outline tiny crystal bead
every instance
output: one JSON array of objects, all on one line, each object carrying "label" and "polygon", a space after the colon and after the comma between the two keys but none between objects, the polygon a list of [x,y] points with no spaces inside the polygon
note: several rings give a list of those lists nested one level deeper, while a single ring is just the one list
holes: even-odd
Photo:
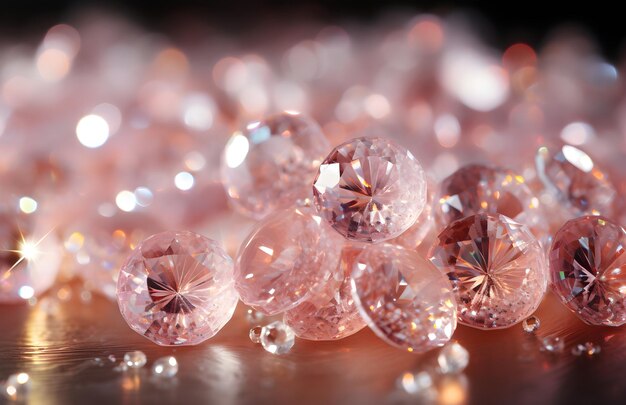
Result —
[{"label": "tiny crystal bead", "polygon": [[466,368],[469,363],[470,357],[469,353],[463,346],[456,342],[448,344],[440,351],[437,360],[441,373],[446,374],[453,374],[462,372]]},{"label": "tiny crystal bead", "polygon": [[417,395],[425,392],[433,387],[433,379],[431,375],[426,371],[420,371],[415,373],[411,372],[406,372],[401,375],[398,380],[398,386],[404,390],[407,394]]},{"label": "tiny crystal bead", "polygon": [[527,318],[522,322],[522,327],[525,332],[529,333],[533,333],[539,329],[540,325],[540,319],[535,316],[531,316]]},{"label": "tiny crystal bead", "polygon": [[178,372],[179,366],[176,358],[172,356],[165,356],[167,357],[162,357],[156,360],[153,365],[152,370],[153,375],[160,377],[166,378],[170,378],[175,376]]},{"label": "tiny crystal bead", "polygon": [[295,334],[291,328],[280,321],[275,321],[263,327],[261,332],[260,341],[265,350],[273,354],[285,354],[289,352],[293,346],[295,341]]},{"label": "tiny crystal bead", "polygon": [[542,341],[542,350],[545,351],[555,353],[562,352],[565,346],[564,342],[561,337],[555,336],[545,337]]},{"label": "tiny crystal bead", "polygon": [[128,352],[124,354],[124,363],[130,368],[140,368],[144,367],[147,362],[147,358],[145,354],[141,351],[131,351],[133,352]]},{"label": "tiny crystal bead", "polygon": [[576,356],[581,356],[579,355],[585,354],[588,356],[593,356],[599,354],[601,350],[601,347],[591,342],[586,342],[583,344],[579,344],[575,345],[572,349],[572,354]]},{"label": "tiny crystal bead", "polygon": [[251,342],[256,344],[261,343],[261,337],[262,327],[260,326],[254,326],[256,327],[252,327],[249,331],[249,337],[251,341]]}]

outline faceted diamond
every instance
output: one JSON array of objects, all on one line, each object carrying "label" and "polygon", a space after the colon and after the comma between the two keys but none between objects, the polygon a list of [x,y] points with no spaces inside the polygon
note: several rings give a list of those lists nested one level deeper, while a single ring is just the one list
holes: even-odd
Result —
[{"label": "faceted diamond", "polygon": [[586,323],[596,325],[618,326],[626,323],[626,231],[620,226],[603,217],[595,216],[585,216],[567,222],[556,234],[550,252],[550,275],[551,287],[564,304]]},{"label": "faceted diamond", "polygon": [[565,145],[553,156],[545,146],[539,149],[536,158],[537,173],[547,190],[558,199],[561,205],[555,205],[554,210],[556,214],[563,212],[563,204],[568,210],[568,219],[586,214],[603,215],[611,217],[614,213],[613,204],[617,193],[607,176],[585,152],[569,145]]},{"label": "faceted diamond", "polygon": [[462,372],[466,368],[469,363],[470,357],[469,353],[463,346],[456,342],[447,345],[442,349],[437,358],[440,370],[444,374],[453,374]]},{"label": "faceted diamond", "polygon": [[358,256],[352,275],[352,290],[354,299],[369,327],[381,338],[392,345],[413,352],[421,352],[444,345],[451,337],[456,327],[456,306],[449,282],[437,270],[434,266],[415,252],[398,246],[385,244],[370,247]]},{"label": "faceted diamond", "polygon": [[141,351],[133,351],[125,353],[124,358],[124,363],[130,368],[142,368],[147,362],[147,358],[145,354]]},{"label": "faceted diamond", "polygon": [[235,286],[243,302],[268,315],[278,314],[293,308],[307,300],[313,299],[322,293],[328,281],[336,277],[340,255],[344,240],[325,224],[312,208],[302,207],[294,207],[273,214],[264,219],[242,244],[236,261],[235,274]]},{"label": "faceted diamond", "polygon": [[260,326],[254,326],[256,327],[252,327],[249,331],[249,337],[251,341],[251,342],[256,344],[260,343],[261,337],[262,327]]},{"label": "faceted diamond", "polygon": [[389,242],[410,249],[417,249],[424,241],[434,227],[433,206],[434,192],[435,188],[430,181],[428,183],[426,204],[414,224],[399,236]]},{"label": "faceted diamond", "polygon": [[438,193],[435,199],[435,215],[437,223],[442,227],[462,218],[482,212],[494,214],[501,214],[529,227],[535,234],[539,238],[547,233],[547,226],[539,208],[539,201],[527,186],[523,177],[505,169],[489,167],[481,165],[469,165],[459,169],[441,182]]},{"label": "faceted diamond", "polygon": [[453,222],[440,234],[430,252],[431,261],[451,280],[459,307],[459,321],[466,325],[482,329],[505,328],[521,321],[531,315],[539,305],[545,291],[547,282],[547,271],[542,247],[526,227],[502,215],[495,215],[482,213]]},{"label": "faceted diamond", "polygon": [[260,341],[264,349],[269,352],[275,354],[284,354],[289,352],[293,346],[295,341],[295,335],[292,329],[279,320],[263,327],[261,333]]},{"label": "faceted diamond", "polygon": [[351,290],[351,280],[350,275],[357,256],[362,252],[362,247],[348,245],[342,250],[338,274],[342,275],[342,282],[331,282],[327,284],[328,290],[327,294],[328,300],[324,300],[317,303],[307,301],[284,313],[284,322],[292,328],[298,337],[310,340],[333,340],[345,338],[359,331],[366,325],[352,297]]},{"label": "faceted diamond", "polygon": [[423,170],[418,162],[408,150],[384,138],[356,138],[336,147],[322,163],[313,184],[314,202],[320,213],[340,234],[351,239],[369,242],[379,242],[397,237],[413,225],[426,204],[426,178]]},{"label": "faceted diamond", "polygon": [[293,205],[297,199],[309,197],[311,192],[308,186],[315,175],[318,166],[330,149],[330,145],[317,124],[308,117],[295,113],[285,112],[248,124],[245,130],[235,132],[227,143],[222,157],[221,170],[222,182],[235,207],[246,214],[259,219],[277,209]]},{"label": "faceted diamond", "polygon": [[159,358],[155,361],[153,365],[152,370],[153,375],[157,377],[170,378],[174,377],[178,372],[179,366],[176,358],[172,356],[167,356]]},{"label": "faceted diamond", "polygon": [[0,303],[23,302],[44,292],[53,285],[58,274],[62,258],[62,247],[51,227],[49,229],[35,214],[25,215],[9,211],[1,211],[0,216]]},{"label": "faceted diamond", "polygon": [[533,333],[538,330],[540,326],[540,319],[534,316],[531,316],[527,318],[522,322],[522,327],[525,332],[528,333]]},{"label": "faceted diamond", "polygon": [[131,328],[159,345],[192,345],[197,344],[215,335],[232,316],[238,301],[237,293],[234,288],[232,261],[216,242],[202,236],[189,232],[165,232],[152,236],[141,243],[131,254],[121,270],[117,287],[118,302],[122,315]]}]

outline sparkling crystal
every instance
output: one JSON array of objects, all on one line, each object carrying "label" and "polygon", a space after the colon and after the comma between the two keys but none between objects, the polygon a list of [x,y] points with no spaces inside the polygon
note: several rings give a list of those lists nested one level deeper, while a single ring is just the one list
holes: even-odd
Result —
[{"label": "sparkling crystal", "polygon": [[588,356],[593,356],[599,354],[601,350],[601,347],[591,342],[587,342],[583,344],[578,344],[572,348],[572,354],[576,356],[581,356],[579,355],[585,354]]},{"label": "sparkling crystal", "polygon": [[469,363],[470,357],[469,353],[463,346],[456,342],[454,342],[445,346],[438,355],[437,360],[440,370],[444,374],[453,374],[462,372],[466,368]]},{"label": "sparkling crystal", "polygon": [[269,352],[275,354],[284,354],[290,351],[294,344],[295,340],[295,334],[291,328],[280,321],[275,321],[263,327],[261,332],[260,341],[264,349]]},{"label": "sparkling crystal", "polygon": [[479,165],[468,165],[459,169],[441,182],[435,201],[434,215],[439,226],[444,227],[453,222],[462,218],[482,212],[494,214],[501,214],[529,227],[538,238],[547,233],[547,226],[540,210],[540,201],[534,196],[523,177],[509,170]]},{"label": "sparkling crystal", "polygon": [[146,354],[141,351],[132,351],[124,354],[124,362],[128,368],[142,368],[147,363],[147,359]]},{"label": "sparkling crystal", "polygon": [[433,386],[433,379],[431,375],[426,371],[420,371],[418,372],[406,372],[401,375],[398,380],[398,385],[406,392],[413,395],[422,393],[432,388]]},{"label": "sparkling crystal", "polygon": [[547,285],[547,271],[543,251],[540,244],[526,227],[504,216],[482,213],[453,222],[441,232],[430,251],[431,261],[451,280],[459,307],[459,321],[466,325],[482,329],[505,328],[522,321],[533,313],[541,301]]},{"label": "sparkling crystal", "polygon": [[107,357],[107,358],[111,363],[115,363],[117,359],[115,355],[112,354]]},{"label": "sparkling crystal", "polygon": [[221,172],[223,184],[234,205],[243,212],[256,218],[261,218],[275,210],[293,205],[298,199],[310,196],[311,192],[307,186],[313,178],[320,163],[330,149],[330,145],[317,124],[309,118],[297,113],[285,112],[248,124],[245,130],[235,132],[227,143],[222,157]]},{"label": "sparkling crystal", "polygon": [[228,321],[233,315],[238,299],[234,286],[232,261],[217,243],[205,237],[189,232],[164,232],[152,236],[144,241],[135,249],[121,269],[117,289],[118,302],[122,315],[132,329],[156,343],[162,345],[192,345],[197,344],[215,335]]},{"label": "sparkling crystal", "polygon": [[128,369],[128,365],[124,362],[123,361],[113,368],[114,371],[119,372],[126,372]]},{"label": "sparkling crystal", "polygon": [[390,244],[370,246],[358,257],[352,273],[352,290],[354,299],[369,327],[381,338],[392,345],[413,352],[421,352],[444,345],[451,337],[456,327],[456,305],[450,284],[433,265],[414,251]]},{"label": "sparkling crystal", "polygon": [[258,311],[253,308],[248,308],[246,312],[246,318],[248,322],[250,325],[254,325],[258,324],[264,320],[265,316],[262,312]]},{"label": "sparkling crystal", "polygon": [[409,249],[416,249],[420,247],[434,226],[433,206],[434,192],[435,188],[433,182],[428,182],[426,203],[422,211],[413,225],[400,235],[389,242],[391,243],[399,245]]},{"label": "sparkling crystal", "polygon": [[585,216],[567,222],[556,234],[550,251],[550,279],[552,289],[564,304],[585,322],[594,325],[620,326],[626,322],[626,230],[620,226],[601,216]]},{"label": "sparkling crystal", "polygon": [[58,274],[62,258],[62,248],[52,228],[48,228],[44,222],[32,214],[28,215],[19,214],[7,209],[0,209],[0,303],[23,302],[39,295],[51,287],[56,279]]},{"label": "sparkling crystal", "polygon": [[564,348],[564,341],[560,337],[556,336],[552,336],[542,339],[542,350],[545,351],[555,353],[562,352]]},{"label": "sparkling crystal", "polygon": [[535,316],[531,316],[527,318],[522,322],[522,327],[525,332],[529,333],[533,333],[539,329],[540,325],[540,319]]},{"label": "sparkling crystal", "polygon": [[175,376],[178,372],[179,366],[176,358],[172,356],[167,356],[159,358],[155,361],[152,368],[152,372],[154,376],[166,378],[171,378]]},{"label": "sparkling crystal", "polygon": [[253,343],[257,344],[261,342],[261,337],[262,327],[260,326],[254,326],[256,327],[252,327],[249,331],[249,337],[252,342]]},{"label": "sparkling crystal", "polygon": [[323,291],[328,281],[336,277],[343,239],[325,224],[312,208],[296,207],[274,213],[263,220],[248,237],[241,247],[237,257],[235,269],[235,286],[243,302],[269,315],[277,314],[293,308],[308,299],[312,299]]},{"label": "sparkling crystal", "polygon": [[551,151],[544,147],[539,149],[536,158],[537,173],[546,188],[559,200],[560,204],[555,206],[557,212],[563,212],[563,206],[567,207],[569,212],[569,218],[587,214],[612,216],[614,212],[613,205],[616,195],[616,190],[609,180],[606,173],[602,171],[586,153],[572,145],[565,145],[551,156]]},{"label": "sparkling crystal", "polygon": [[357,138],[340,145],[331,152],[322,163],[313,184],[314,202],[320,213],[339,233],[348,238],[360,241],[379,242],[397,237],[414,224],[426,204],[426,179],[424,171],[411,152],[387,139],[381,138]]},{"label": "sparkling crystal", "polygon": [[338,274],[342,276],[340,282],[328,282],[327,300],[319,300],[318,304],[307,301],[284,313],[284,322],[293,329],[296,335],[300,338],[312,340],[331,340],[342,339],[355,333],[365,327],[365,322],[361,316],[351,294],[351,280],[350,275],[357,256],[362,252],[363,247],[348,245],[342,250]]},{"label": "sparkling crystal", "polygon": [[4,383],[3,389],[4,393],[10,400],[17,401],[27,401],[31,388],[32,382],[29,375],[26,373],[23,372],[10,375]]}]

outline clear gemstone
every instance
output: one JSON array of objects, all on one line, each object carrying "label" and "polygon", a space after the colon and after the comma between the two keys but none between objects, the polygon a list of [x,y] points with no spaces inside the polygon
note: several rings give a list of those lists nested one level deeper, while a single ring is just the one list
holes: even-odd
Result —
[{"label": "clear gemstone", "polygon": [[140,368],[144,367],[147,362],[147,358],[145,354],[141,351],[132,351],[124,354],[124,362],[128,368]]},{"label": "clear gemstone", "polygon": [[554,206],[555,214],[564,212],[563,208],[564,204],[568,209],[570,218],[586,214],[603,215],[611,217],[614,213],[613,204],[617,194],[606,173],[601,170],[585,152],[570,145],[565,145],[553,155],[545,146],[539,149],[536,158],[537,173],[547,190],[554,195],[560,204]]},{"label": "clear gemstone", "polygon": [[311,340],[331,340],[342,339],[355,333],[365,327],[365,322],[362,318],[351,294],[351,280],[350,275],[357,256],[361,253],[363,248],[349,245],[342,250],[338,274],[342,276],[339,282],[332,280],[328,283],[327,300],[318,299],[319,303],[311,302],[305,302],[284,313],[284,322],[291,327],[299,338]]},{"label": "clear gemstone", "polygon": [[531,316],[527,318],[522,322],[522,326],[523,330],[527,333],[533,333],[539,329],[540,325],[540,319],[535,316]]},{"label": "clear gemstone", "polygon": [[306,300],[312,299],[323,292],[328,281],[336,277],[341,250],[344,240],[325,224],[312,208],[302,207],[296,207],[277,212],[264,219],[251,233],[241,247],[236,261],[235,274],[235,286],[243,302],[269,315],[281,313],[295,307]]},{"label": "clear gemstone", "polygon": [[232,316],[238,301],[233,280],[233,264],[230,258],[216,242],[202,236],[189,232],[164,232],[152,236],[141,243],[132,253],[122,268],[118,281],[117,292],[119,308],[125,320],[133,330],[160,345],[192,345],[197,344],[215,335],[228,321]]},{"label": "clear gemstone", "polygon": [[563,341],[560,337],[556,336],[552,336],[542,339],[542,350],[545,351],[555,353],[562,352],[565,346]]},{"label": "clear gemstone", "polygon": [[433,183],[428,181],[426,205],[413,225],[399,236],[389,242],[410,249],[416,249],[421,246],[424,241],[434,227],[433,204],[435,186],[434,188]]},{"label": "clear gemstone", "polygon": [[437,360],[440,371],[444,374],[454,374],[462,372],[466,368],[469,363],[470,357],[469,353],[463,346],[456,342],[448,344],[440,351]]},{"label": "clear gemstone", "polygon": [[262,327],[260,326],[254,326],[256,327],[252,327],[249,331],[249,337],[252,343],[253,343],[257,344],[261,342],[261,337]]},{"label": "clear gemstone", "polygon": [[434,215],[438,224],[443,227],[457,220],[482,212],[494,214],[501,214],[529,227],[539,239],[548,232],[546,222],[541,214],[539,200],[534,196],[523,177],[509,170],[479,165],[469,165],[461,168],[441,182],[435,201]]},{"label": "clear gemstone", "polygon": [[556,234],[550,251],[550,279],[552,289],[564,304],[585,322],[594,325],[619,326],[626,323],[626,230],[620,226],[603,217],[595,216],[585,216],[567,222]]},{"label": "clear gemstone", "polygon": [[154,376],[166,378],[171,378],[175,376],[178,372],[179,366],[176,358],[172,356],[167,356],[159,358],[155,361],[152,368],[152,372]]},{"label": "clear gemstone", "polygon": [[3,392],[10,400],[19,402],[23,401],[27,401],[29,396],[32,384],[30,377],[27,373],[22,372],[10,375],[4,383],[3,388]]},{"label": "clear gemstone", "polygon": [[299,114],[284,112],[247,125],[245,130],[235,132],[227,143],[222,157],[221,172],[223,184],[234,205],[242,212],[259,219],[275,210],[293,205],[298,199],[309,197],[312,192],[307,187],[314,176],[318,166],[330,149],[330,145],[317,124],[309,118]]},{"label": "clear gemstone", "polygon": [[354,299],[369,327],[381,338],[392,345],[413,352],[421,352],[444,345],[451,337],[456,327],[456,305],[450,284],[437,270],[433,265],[414,251],[397,246],[386,244],[372,246],[366,249],[358,257],[352,273],[352,290]]},{"label": "clear gemstone", "polygon": [[572,348],[572,354],[576,356],[581,356],[579,355],[585,354],[588,356],[593,356],[601,352],[601,347],[591,342],[587,342],[583,344],[578,344]]},{"label": "clear gemstone", "polygon": [[398,380],[399,387],[409,394],[415,395],[423,393],[429,390],[433,387],[433,379],[431,375],[426,371],[420,371],[418,372],[406,372],[402,374]]},{"label": "clear gemstone", "polygon": [[426,178],[422,167],[408,150],[385,138],[357,138],[340,145],[334,149],[322,163],[313,184],[314,202],[320,213],[340,234],[351,239],[368,242],[379,242],[397,237],[413,225],[426,204]]},{"label": "clear gemstone", "polygon": [[269,352],[275,354],[284,354],[289,352],[293,346],[295,341],[295,334],[291,328],[280,321],[275,321],[263,327],[261,333],[260,341],[264,349]]},{"label": "clear gemstone", "polygon": [[431,260],[451,281],[459,308],[459,322],[469,326],[484,329],[509,327],[521,321],[533,313],[541,301],[547,285],[547,271],[543,251],[540,244],[526,227],[504,216],[481,213],[454,222],[441,232],[430,251]]}]

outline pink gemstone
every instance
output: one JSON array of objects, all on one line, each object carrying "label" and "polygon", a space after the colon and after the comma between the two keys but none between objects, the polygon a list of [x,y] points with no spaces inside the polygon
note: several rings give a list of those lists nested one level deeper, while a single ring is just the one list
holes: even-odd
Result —
[{"label": "pink gemstone", "polygon": [[52,286],[57,277],[62,259],[62,246],[53,232],[51,227],[47,227],[34,213],[29,215],[19,214],[12,211],[4,210],[0,215],[0,303],[10,303],[23,301],[39,295]]},{"label": "pink gemstone", "polygon": [[540,238],[547,234],[548,230],[540,208],[539,200],[534,196],[523,177],[507,169],[497,168],[474,164],[462,167],[441,182],[438,193],[435,199],[436,203],[434,211],[437,222],[442,228],[459,219],[482,212],[494,214],[501,214],[527,226]]},{"label": "pink gemstone", "polygon": [[335,340],[344,338],[353,334],[365,327],[365,322],[361,316],[351,294],[351,280],[350,275],[357,256],[362,252],[362,247],[348,245],[341,252],[340,268],[338,274],[342,276],[338,283],[332,280],[327,284],[328,290],[328,299],[322,300],[318,303],[307,301],[284,313],[284,322],[293,329],[296,335],[301,338],[311,340]]},{"label": "pink gemstone", "polygon": [[427,199],[424,208],[413,225],[402,234],[389,242],[409,249],[418,249],[426,239],[433,229],[434,225],[433,209],[434,187],[429,180],[427,190]]},{"label": "pink gemstone", "polygon": [[626,231],[620,226],[603,217],[593,216],[585,216],[567,222],[556,234],[550,253],[550,275],[551,287],[563,303],[585,322],[594,325],[619,326],[626,323]]},{"label": "pink gemstone", "polygon": [[451,281],[459,308],[459,321],[466,325],[482,329],[495,329],[509,327],[523,320],[532,314],[541,302],[547,283],[547,270],[542,247],[526,226],[520,224],[504,216],[481,213],[453,222],[441,232],[430,252],[431,260]]},{"label": "pink gemstone", "polygon": [[337,276],[341,250],[345,241],[327,226],[311,207],[294,207],[276,212],[263,220],[252,232],[241,246],[236,262],[235,271],[235,286],[243,302],[266,314],[278,314],[293,308],[305,301],[323,295],[326,284]]},{"label": "pink gemstone", "polygon": [[132,329],[156,343],[163,346],[178,345],[194,345],[212,337],[229,321],[233,314],[238,301],[233,280],[233,264],[231,259],[216,242],[202,236],[189,232],[174,232],[168,231],[151,236],[140,244],[132,253],[122,268],[119,277],[117,287],[118,304],[123,317]]},{"label": "pink gemstone", "polygon": [[546,188],[560,203],[554,206],[555,215],[564,212],[563,207],[567,207],[567,214],[565,220],[585,214],[612,216],[614,212],[613,204],[617,194],[615,188],[608,178],[606,173],[602,171],[586,153],[570,145],[565,145],[553,155],[546,147],[540,148],[536,157],[537,173]]},{"label": "pink gemstone", "polygon": [[444,345],[451,337],[456,327],[456,305],[450,284],[432,264],[414,251],[388,244],[370,246],[357,258],[357,262],[353,269],[352,277],[353,296],[360,311],[371,329],[381,338],[392,345],[413,352],[421,352]]},{"label": "pink gemstone", "polygon": [[233,204],[244,213],[259,219],[277,209],[289,207],[299,199],[310,197],[311,192],[309,186],[321,161],[330,149],[330,145],[317,124],[308,117],[294,113],[282,113],[248,124],[244,131],[237,131],[232,135],[225,148],[222,159],[221,170],[222,181]]},{"label": "pink gemstone", "polygon": [[323,162],[313,184],[314,201],[321,215],[342,235],[351,239],[368,242],[379,242],[397,237],[413,225],[426,204],[426,178],[423,170],[411,152],[387,139],[381,138],[356,138],[336,147]]}]

